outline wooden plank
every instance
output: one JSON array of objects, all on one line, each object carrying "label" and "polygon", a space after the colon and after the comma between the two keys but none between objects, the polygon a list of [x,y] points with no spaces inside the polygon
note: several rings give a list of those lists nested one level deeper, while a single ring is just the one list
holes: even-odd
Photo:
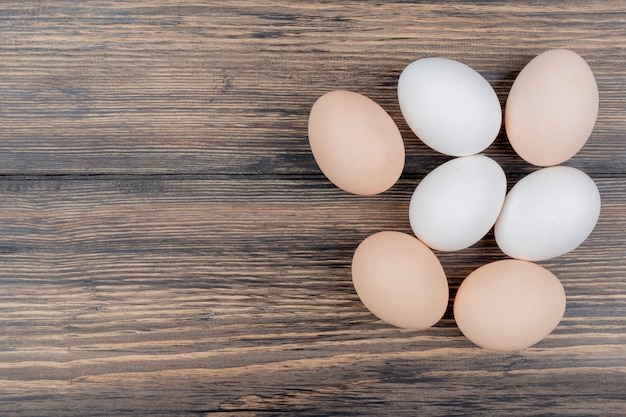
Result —
[{"label": "wooden plank", "polygon": [[[11,0],[0,3],[0,400],[2,416],[225,415],[242,416],[288,414],[311,415],[624,415],[626,374],[626,184],[624,134],[626,130],[626,5],[622,0],[600,1],[362,2],[216,2],[145,0],[132,2]],[[516,74],[535,54],[554,47],[569,47],[584,56],[596,75],[601,97],[600,116],[588,145],[567,164],[586,170],[599,185],[603,203],[601,218],[591,237],[574,252],[543,263],[563,281],[569,305],[560,326],[536,347],[510,354],[497,354],[474,347],[456,328],[450,309],[436,326],[422,333],[396,329],[377,320],[359,301],[350,283],[350,257],[361,239],[380,230],[410,231],[406,210],[414,187],[431,169],[448,159],[421,145],[402,120],[395,93],[398,75],[411,60],[432,55],[456,58],[474,67],[491,82],[503,103]],[[406,142],[407,162],[402,178],[391,190],[376,197],[357,197],[338,190],[321,175],[308,148],[306,129],[309,106],[325,91],[341,88],[358,91],[378,101],[398,123]],[[452,298],[466,274],[487,262],[503,258],[491,234],[467,251],[439,254],[449,279]],[[510,185],[534,169],[514,155],[503,132],[486,152],[505,167]]]},{"label": "wooden plank", "polygon": [[[412,181],[403,181],[389,193],[375,197],[350,196],[317,179],[260,177],[238,179],[109,178],[89,179],[7,179],[0,182],[2,291],[0,298],[0,411],[4,415],[32,415],[35,409],[50,415],[114,415],[129,410],[155,415],[208,412],[258,413],[282,411],[355,415],[407,412],[410,408],[434,415],[484,411],[495,406],[521,415],[532,414],[544,399],[552,412],[618,414],[625,403],[622,388],[626,378],[626,292],[623,230],[626,224],[625,179],[604,178],[597,180],[605,201],[602,218],[589,240],[574,252],[543,263],[562,279],[568,295],[567,315],[554,333],[534,348],[515,354],[496,354],[476,348],[459,333],[449,312],[435,328],[424,332],[403,331],[384,324],[368,313],[355,295],[348,275],[352,252],[363,237],[379,230],[409,230],[406,215]],[[502,258],[491,238],[461,253],[439,253],[454,292],[465,275],[487,261]]]},{"label": "wooden plank", "polygon": [[[626,6],[622,1],[553,3],[547,5],[537,2],[518,6],[509,2],[465,3],[370,4],[359,2],[342,5],[237,2],[200,4],[196,1],[123,3],[111,1],[76,2],[9,1],[0,8],[0,174],[137,173],[229,174],[318,173],[307,144],[306,124],[308,112],[315,99],[328,90],[347,89],[358,91],[378,101],[398,123],[407,142],[409,174],[427,172],[438,155],[421,144],[403,122],[394,90],[401,70],[412,60],[435,55],[462,60],[483,74],[493,84],[503,104],[515,75],[535,55],[549,48],[568,47],[587,58],[596,75],[602,98],[598,124],[586,149],[570,163],[596,173],[624,173],[623,164],[611,163],[616,158],[625,159],[623,140],[626,100],[622,92],[626,79]],[[502,133],[490,153],[507,158],[512,170],[520,166]]]}]

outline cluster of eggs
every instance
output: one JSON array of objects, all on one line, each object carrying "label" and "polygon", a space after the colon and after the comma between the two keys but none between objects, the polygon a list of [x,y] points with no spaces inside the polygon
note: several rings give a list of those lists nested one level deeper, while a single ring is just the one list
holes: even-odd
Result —
[{"label": "cluster of eggs", "polygon": [[[502,111],[498,97],[488,81],[472,68],[456,60],[434,57],[415,60],[403,70],[398,82],[398,100],[403,117],[416,136],[432,149],[453,158],[437,167],[419,182],[410,200],[409,221],[415,236],[397,231],[381,231],[368,237],[357,246],[352,261],[352,281],[362,303],[381,320],[398,327],[420,330],[433,326],[443,317],[449,301],[449,287],[444,270],[434,251],[458,251],[474,245],[493,228],[497,245],[508,258],[486,264],[469,274],[459,286],[453,305],[454,318],[461,332],[476,345],[498,351],[514,351],[534,345],[554,330],[564,316],[566,300],[564,288],[556,276],[536,262],[560,256],[578,247],[592,233],[600,214],[600,195],[594,181],[582,171],[561,164],[577,153],[589,138],[597,119],[599,99],[594,75],[586,61],[572,50],[554,49],[542,53],[530,61],[517,76],[509,92],[504,111],[504,127],[512,147],[521,158],[538,169],[518,181],[508,192],[505,173],[497,162],[481,153],[493,143],[502,125]],[[311,109],[308,127],[309,141],[313,155],[320,169],[333,184],[352,194],[369,195],[381,193],[395,184],[404,169],[405,149],[400,131],[388,113],[374,101],[358,93],[347,91],[333,91],[320,96]]]}]

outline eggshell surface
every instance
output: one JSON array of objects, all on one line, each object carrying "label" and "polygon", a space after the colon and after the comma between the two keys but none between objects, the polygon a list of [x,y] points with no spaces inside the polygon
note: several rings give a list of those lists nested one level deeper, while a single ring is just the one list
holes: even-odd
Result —
[{"label": "eggshell surface", "polygon": [[556,257],[571,251],[584,242],[593,230],[599,218],[601,207],[601,197],[594,182],[587,174],[573,167],[558,166],[540,169],[528,175],[515,184],[505,199],[502,211],[495,225],[494,231],[497,244],[504,253],[514,258],[532,261],[539,261]]},{"label": "eggshell surface", "polygon": [[502,111],[498,97],[488,81],[472,68],[458,61],[439,57],[432,57],[414,61],[403,70],[398,80],[398,100],[403,115],[410,128],[426,145],[441,153],[452,156],[464,156],[476,154],[487,148],[495,139],[499,132],[502,121]]},{"label": "eggshell surface", "polygon": [[371,195],[380,193],[390,188],[399,178],[404,168],[405,154],[404,144],[399,129],[386,111],[374,101],[358,93],[340,90],[324,94],[313,105],[309,116],[308,129],[309,143],[314,157],[323,174],[336,186],[350,193],[362,195]]},{"label": "eggshell surface", "polygon": [[355,251],[352,262],[352,278],[354,287],[363,304],[375,315],[382,320],[395,326],[415,330],[423,330],[437,323],[443,316],[447,307],[449,295],[448,285],[445,273],[438,259],[430,249],[417,239],[405,233],[394,231],[383,231],[372,235],[363,240]]},{"label": "eggshell surface", "polygon": [[409,216],[411,227],[417,237],[431,248],[444,251],[452,251],[464,249],[474,244],[487,234],[496,221],[503,204],[507,188],[505,173],[497,162],[485,155],[473,155],[453,159],[441,165],[429,173],[417,186],[410,201]]},{"label": "eggshell surface", "polygon": [[471,341],[481,347],[497,351],[515,351],[529,347],[539,342],[555,329],[564,315],[566,304],[566,297],[564,289],[558,278],[545,268],[530,262],[510,259],[489,263],[472,272],[460,285],[454,301],[454,318],[461,332]]},{"label": "eggshell surface", "polygon": [[505,126],[507,135],[512,146],[519,156],[530,163],[539,166],[550,166],[560,164],[574,156],[584,146],[592,132],[597,118],[599,105],[599,95],[597,85],[591,69],[582,57],[572,51],[564,49],[555,49],[544,52],[533,59],[524,67],[515,80],[510,90],[505,107]]}]

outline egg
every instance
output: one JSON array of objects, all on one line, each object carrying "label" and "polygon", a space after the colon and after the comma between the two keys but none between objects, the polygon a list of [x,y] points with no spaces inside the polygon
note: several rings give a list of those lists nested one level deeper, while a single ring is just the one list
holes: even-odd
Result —
[{"label": "egg", "polygon": [[367,309],[380,319],[394,326],[416,330],[423,330],[437,323],[443,316],[448,305],[449,293],[446,276],[441,264],[435,254],[425,245],[414,237],[402,232],[394,231],[382,231],[369,236],[359,244],[353,255],[352,266],[352,281],[357,294]]},{"label": "egg", "polygon": [[505,107],[505,127],[508,138],[515,152],[526,161],[537,166],[549,166],[561,164],[579,152],[590,136],[594,127],[598,113],[599,103],[599,95],[597,86],[592,70],[582,57],[572,51],[564,49],[553,49],[538,55],[525,66],[516,78],[510,90]]},{"label": "egg", "polygon": [[553,331],[558,325],[564,314],[566,306],[566,297],[564,289],[558,278],[544,267],[527,261],[509,259],[492,262],[471,272],[461,284],[455,297],[453,309],[456,323],[463,334],[476,345],[492,350],[509,352],[523,349],[536,344]]},{"label": "egg", "polygon": [[411,227],[416,236],[431,248],[443,251],[452,251],[464,249],[474,244],[487,234],[494,224],[501,210],[507,190],[506,176],[499,164],[489,157],[482,155],[473,155],[453,159],[439,166],[429,173],[417,186],[411,198],[409,206],[409,218]]},{"label": "egg", "polygon": [[506,197],[501,213],[495,225],[494,232],[497,245],[506,254],[514,258],[532,261],[539,261],[556,257],[571,251],[584,242],[593,230],[599,218],[601,207],[601,199],[597,186],[589,176],[576,168],[564,166],[554,166],[540,169],[528,175],[515,184]]},{"label": "egg", "polygon": [[402,72],[399,78],[397,90],[400,109],[408,125],[421,141],[431,148],[441,153],[452,156],[466,156],[479,153],[488,147],[498,135],[502,122],[502,111],[498,97],[488,81],[472,68],[458,61],[440,57],[431,57],[417,60],[408,65]]},{"label": "egg", "polygon": [[329,92],[318,98],[311,109],[308,124],[309,143],[316,162],[323,173],[334,185],[350,193],[361,195],[371,195],[383,192],[393,186],[399,178],[404,168],[405,156],[404,142],[397,126],[389,114],[379,105],[368,97],[355,92],[339,90]]}]

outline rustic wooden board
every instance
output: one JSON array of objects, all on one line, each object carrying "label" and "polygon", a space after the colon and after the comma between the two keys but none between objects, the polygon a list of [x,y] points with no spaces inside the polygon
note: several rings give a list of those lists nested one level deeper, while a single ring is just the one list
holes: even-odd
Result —
[{"label": "rustic wooden board", "polygon": [[[550,2],[344,2],[340,3],[147,1],[6,1],[0,8],[0,414],[9,416],[214,415],[502,415],[624,415],[626,411],[626,146],[626,5],[623,1]],[[378,230],[410,231],[407,214],[409,198],[420,178],[447,159],[422,145],[403,122],[394,93],[398,75],[411,60],[426,56],[447,56],[470,64],[491,81],[503,104],[516,74],[534,55],[554,47],[570,47],[588,60],[597,78],[602,101],[598,122],[588,145],[566,164],[584,169],[597,181],[603,200],[602,216],[594,232],[579,249],[543,264],[560,277],[568,295],[567,311],[560,327],[535,347],[511,354],[497,354],[474,347],[457,329],[450,310],[434,328],[420,333],[397,329],[378,321],[359,301],[350,282],[351,253],[362,239]],[[357,197],[338,190],[320,174],[308,149],[306,127],[309,108],[318,96],[337,87],[359,91],[378,101],[396,120],[406,141],[407,165],[399,184],[379,196]],[[490,233],[481,243],[458,253],[439,253],[454,293],[467,273],[489,261],[503,258]],[[503,165],[512,183],[534,169],[515,156],[503,132],[487,153]]]},{"label": "rustic wooden board", "polygon": [[[383,104],[402,128],[410,155],[407,172],[422,172],[423,157],[439,162],[405,127],[397,105],[395,90],[400,71],[412,60],[431,55],[445,56],[465,61],[491,81],[503,102],[514,76],[536,54],[554,47],[570,47],[586,58],[597,76],[603,107],[593,139],[572,163],[598,173],[623,172],[623,165],[610,162],[616,158],[626,159],[623,143],[626,73],[623,68],[626,31],[623,1],[589,2],[518,7],[505,2],[464,5],[453,2],[428,4],[369,4],[358,2],[337,6],[327,4],[299,6],[283,2],[261,7],[252,2],[228,2],[219,4],[178,1],[174,7],[162,2],[16,2],[1,8],[0,90],[2,94],[2,141],[0,145],[0,173],[76,174],[127,173],[317,173],[306,142],[306,118],[313,101],[326,91],[343,88],[362,92]],[[510,150],[503,135],[491,152],[510,157]]]}]

